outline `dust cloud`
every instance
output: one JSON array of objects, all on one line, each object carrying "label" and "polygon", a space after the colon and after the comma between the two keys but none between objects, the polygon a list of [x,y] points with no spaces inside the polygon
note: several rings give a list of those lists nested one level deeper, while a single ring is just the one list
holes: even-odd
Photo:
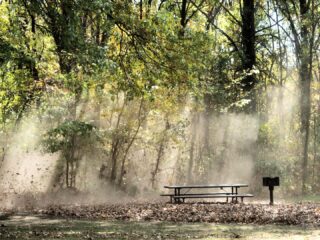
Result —
[{"label": "dust cloud", "polygon": [[[69,191],[53,184],[58,164],[61,159],[59,154],[48,154],[43,151],[40,144],[43,134],[53,126],[40,121],[35,114],[29,114],[22,122],[9,140],[9,148],[0,169],[1,180],[0,185],[0,201],[2,206],[13,207],[24,205],[41,205],[57,203],[66,204],[95,204],[141,199],[157,198],[164,184],[203,183],[240,183],[259,184],[257,175],[270,174],[261,162],[266,163],[285,160],[291,150],[287,143],[288,139],[297,138],[292,129],[297,107],[297,98],[296,89],[294,85],[280,88],[269,88],[263,104],[266,108],[264,116],[252,115],[241,113],[206,114],[202,112],[194,112],[186,106],[170,119],[170,128],[166,129],[163,116],[145,119],[135,141],[127,155],[123,187],[124,191],[99,176],[102,164],[107,163],[108,155],[102,152],[89,153],[83,156],[79,162],[77,177],[77,189]],[[271,148],[260,143],[263,137],[279,139],[279,146]],[[159,166],[155,178],[156,182],[155,186],[151,186],[151,176],[155,170],[157,157],[159,157]],[[111,130],[114,126],[106,124],[107,120],[102,118],[100,123]],[[163,141],[163,154],[159,150],[159,144],[163,136],[167,136]],[[86,111],[86,118],[90,119],[90,105]],[[132,107],[128,104],[125,111],[129,112]],[[124,116],[132,117],[132,114],[124,114]]]}]

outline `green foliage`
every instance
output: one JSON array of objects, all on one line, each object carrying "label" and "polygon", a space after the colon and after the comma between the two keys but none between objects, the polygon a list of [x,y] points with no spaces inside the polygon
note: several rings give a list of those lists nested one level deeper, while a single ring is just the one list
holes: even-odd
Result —
[{"label": "green foliage", "polygon": [[42,143],[45,150],[49,152],[54,153],[60,151],[65,151],[69,150],[77,145],[76,147],[79,148],[84,147],[83,145],[88,142],[88,140],[94,136],[97,137],[94,126],[90,124],[84,122],[76,121],[65,121],[57,127],[47,132],[45,135]]}]

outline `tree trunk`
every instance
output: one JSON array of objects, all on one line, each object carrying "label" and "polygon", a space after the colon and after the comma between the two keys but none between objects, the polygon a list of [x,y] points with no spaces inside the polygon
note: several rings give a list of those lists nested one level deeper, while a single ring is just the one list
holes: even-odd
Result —
[{"label": "tree trunk", "polygon": [[66,186],[68,189],[70,185],[69,184],[69,160],[66,159]]},{"label": "tree trunk", "polygon": [[315,171],[315,169],[317,158],[317,139],[317,119],[316,112],[317,112],[316,110],[314,114],[313,129],[313,158],[312,175],[312,182],[313,190],[316,190]]},{"label": "tree trunk", "polygon": [[310,110],[311,106],[310,99],[310,88],[311,76],[309,76],[303,72],[301,71],[308,71],[308,67],[306,66],[302,66],[300,70],[300,74],[301,94],[300,101],[301,123],[302,147],[303,147],[302,154],[302,193],[306,193],[307,188],[308,166],[308,148],[309,139],[310,117]]},{"label": "tree trunk", "polygon": [[101,113],[102,95],[103,87],[102,85],[98,85],[95,89],[96,100],[94,108],[95,115],[94,118],[94,122],[95,126],[99,129],[101,126]]},{"label": "tree trunk", "polygon": [[153,0],[148,0],[147,5],[146,18],[148,18],[149,17],[152,6],[152,4]]},{"label": "tree trunk", "polygon": [[187,178],[187,182],[190,183],[193,181],[193,176],[192,172],[194,164],[195,147],[196,139],[197,133],[196,135],[196,130],[199,119],[199,114],[196,112],[193,117],[192,122],[191,142],[191,144],[189,152],[188,172]]},{"label": "tree trunk", "polygon": [[124,109],[126,105],[126,100],[125,98],[120,112],[118,115],[117,123],[116,124],[115,129],[116,133],[112,135],[111,160],[111,169],[110,182],[113,183],[116,181],[117,176],[117,172],[118,164],[117,165],[119,153],[123,141],[123,137],[118,135],[120,134],[117,132],[119,129],[122,116],[123,112],[124,114]]},{"label": "tree trunk", "polygon": [[[118,183],[118,187],[122,185],[124,176],[126,172],[125,167],[128,154],[133,144],[136,139],[140,129],[143,121],[145,118],[145,116],[140,116],[142,115],[143,103],[143,99],[141,99],[138,115],[138,125],[131,138],[124,152],[121,163],[121,167],[119,179]],[[130,139],[130,136],[129,137]]]},{"label": "tree trunk", "polygon": [[312,44],[313,40],[309,38],[309,29],[306,22],[307,20],[307,15],[309,11],[306,0],[300,0],[300,8],[301,30],[301,43],[298,49],[298,54],[300,86],[300,116],[301,126],[302,146],[303,150],[302,151],[302,193],[306,193],[307,189],[308,165],[308,149],[309,137],[310,119],[311,105],[310,92],[312,73]]},{"label": "tree trunk", "polygon": [[143,16],[143,0],[140,0],[139,5],[140,16],[140,20],[142,20]]},{"label": "tree trunk", "polygon": [[159,170],[160,162],[164,152],[164,147],[165,141],[163,138],[160,143],[159,148],[157,154],[156,164],[155,167],[154,171],[152,171],[152,175],[151,180],[153,190],[155,188],[155,184],[156,176]]},{"label": "tree trunk", "polygon": [[153,189],[154,187],[155,189],[155,183],[157,173],[158,175],[161,160],[164,154],[164,150],[166,145],[166,143],[168,140],[168,138],[167,133],[170,128],[170,125],[167,117],[166,124],[165,129],[164,129],[162,138],[161,138],[159,146],[157,153],[156,163],[154,171],[152,171],[151,181]]},{"label": "tree trunk", "polygon": [[[298,27],[291,11],[292,7],[289,2],[283,0],[277,3],[280,9],[289,22],[290,30],[292,31],[298,69],[300,88],[300,119],[301,145],[301,167],[297,170],[301,170],[301,192],[306,193],[307,189],[308,167],[308,149],[311,106],[311,100],[310,93],[311,95],[312,66],[315,28],[318,23],[314,18],[314,1],[310,0],[307,4],[307,0],[299,0],[299,13],[296,12],[296,18],[300,18]],[[309,5],[312,5],[311,10]],[[293,4],[295,2],[289,1]],[[300,32],[298,29],[299,26]]]},{"label": "tree trunk", "polygon": [[256,62],[255,38],[255,19],[254,14],[255,10],[254,5],[254,0],[243,0],[242,14],[242,42],[243,56],[242,69],[246,74],[241,82],[242,90],[249,95],[250,102],[247,108],[249,112],[256,112],[256,103],[255,94],[253,90],[256,83],[256,79],[255,75],[252,71]]},{"label": "tree trunk", "polygon": [[113,140],[113,142],[111,152],[111,169],[110,182],[113,183],[114,183],[117,177],[117,166],[118,156],[120,141],[118,138],[118,136],[115,137],[118,139]]},{"label": "tree trunk", "polygon": [[184,28],[186,27],[187,21],[187,0],[182,0],[182,3],[180,13],[180,25]]},{"label": "tree trunk", "polygon": [[229,140],[230,124],[230,116],[227,115],[226,117],[226,121],[224,127],[223,137],[222,146],[222,150],[218,159],[219,159],[217,168],[217,172],[220,173],[224,171],[225,171],[225,165],[229,162],[226,162],[231,160],[229,159],[227,159],[227,154],[229,146],[228,145]]}]

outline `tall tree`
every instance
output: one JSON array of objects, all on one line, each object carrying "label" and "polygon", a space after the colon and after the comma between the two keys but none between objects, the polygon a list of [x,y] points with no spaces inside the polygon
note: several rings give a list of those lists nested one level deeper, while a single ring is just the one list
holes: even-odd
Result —
[{"label": "tall tree", "polygon": [[241,15],[242,21],[241,25],[242,29],[242,49],[243,53],[242,64],[243,71],[246,73],[241,82],[242,90],[247,93],[250,97],[250,102],[248,108],[249,111],[253,112],[256,110],[256,106],[255,94],[253,90],[256,83],[256,77],[253,71],[254,67],[256,63],[255,37],[255,11],[254,0],[243,0],[243,5],[241,9]]},{"label": "tall tree", "polygon": [[[302,182],[301,189],[302,193],[305,193],[307,189],[308,169],[308,155],[310,124],[311,102],[311,91],[312,71],[313,67],[312,63],[315,44],[315,34],[319,21],[319,17],[315,17],[315,13],[316,9],[314,0],[308,0],[290,1],[290,2],[282,0],[281,1],[277,1],[279,8],[288,21],[293,36],[293,40],[299,77],[300,89],[300,121],[301,141],[302,149],[301,158]],[[296,18],[299,21],[295,21]]]}]

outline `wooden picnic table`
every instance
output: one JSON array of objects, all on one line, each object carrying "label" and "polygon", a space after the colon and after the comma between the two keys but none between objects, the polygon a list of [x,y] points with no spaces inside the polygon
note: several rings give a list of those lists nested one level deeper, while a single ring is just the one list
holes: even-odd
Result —
[{"label": "wooden picnic table", "polygon": [[[239,191],[240,188],[248,187],[248,184],[208,184],[206,185],[167,185],[163,187],[169,189],[174,189],[174,192],[170,194],[163,194],[160,196],[170,196],[170,203],[178,203],[185,202],[185,199],[196,198],[226,198],[227,203],[230,197],[232,202],[238,202],[239,197],[243,203],[243,198],[250,197],[254,196],[251,194],[240,194]],[[223,192],[192,192],[193,189],[219,189]]]}]

